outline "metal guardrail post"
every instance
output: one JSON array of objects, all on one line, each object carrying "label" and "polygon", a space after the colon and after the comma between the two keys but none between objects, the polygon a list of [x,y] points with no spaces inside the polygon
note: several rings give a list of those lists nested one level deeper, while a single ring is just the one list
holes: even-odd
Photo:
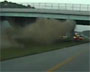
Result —
[{"label": "metal guardrail post", "polygon": [[72,7],[72,11],[74,7],[73,8],[73,4],[71,5]]},{"label": "metal guardrail post", "polygon": [[46,3],[44,5],[46,8]]},{"label": "metal guardrail post", "polygon": [[58,2],[58,10],[60,8],[60,4]]},{"label": "metal guardrail post", "polygon": [[67,11],[67,4],[65,2],[65,8]]},{"label": "metal guardrail post", "polygon": [[80,5],[79,9],[80,7],[79,11],[81,11],[81,7],[82,8],[80,3]]},{"label": "metal guardrail post", "polygon": [[88,10],[88,4],[87,6],[87,12]]},{"label": "metal guardrail post", "polygon": [[89,5],[87,5],[87,11],[89,11]]},{"label": "metal guardrail post", "polygon": [[51,3],[51,8],[53,8],[53,3]]},{"label": "metal guardrail post", "polygon": [[41,8],[41,5],[40,7],[41,3],[38,3],[38,7]]}]

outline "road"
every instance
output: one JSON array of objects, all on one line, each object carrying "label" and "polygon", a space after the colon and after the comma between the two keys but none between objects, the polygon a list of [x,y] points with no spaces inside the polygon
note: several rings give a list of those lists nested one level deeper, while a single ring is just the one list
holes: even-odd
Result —
[{"label": "road", "polygon": [[89,55],[90,47],[89,43],[87,43],[85,44],[79,45],[71,47],[66,48],[53,51],[39,54],[30,56],[23,57],[14,59],[1,62],[0,63],[1,67],[0,68],[1,68],[1,72],[89,72]]}]

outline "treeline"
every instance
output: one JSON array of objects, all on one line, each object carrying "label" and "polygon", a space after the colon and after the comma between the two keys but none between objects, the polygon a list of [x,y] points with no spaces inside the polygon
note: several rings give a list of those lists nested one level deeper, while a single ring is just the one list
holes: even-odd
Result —
[{"label": "treeline", "polygon": [[0,2],[0,8],[33,8],[35,7],[31,7],[30,5],[25,6],[25,5],[15,3],[6,1],[2,1],[4,2]]}]

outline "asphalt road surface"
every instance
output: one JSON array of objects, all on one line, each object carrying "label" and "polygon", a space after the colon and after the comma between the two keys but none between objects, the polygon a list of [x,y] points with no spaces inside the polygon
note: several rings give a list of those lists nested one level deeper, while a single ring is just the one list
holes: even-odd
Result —
[{"label": "asphalt road surface", "polygon": [[89,45],[90,43],[86,43],[88,44],[84,44],[71,47],[66,48],[53,51],[39,54],[30,56],[23,57],[14,59],[1,62],[0,63],[1,67],[0,68],[1,68],[1,72],[90,72],[89,68],[90,62],[89,64],[89,59],[90,45]]}]

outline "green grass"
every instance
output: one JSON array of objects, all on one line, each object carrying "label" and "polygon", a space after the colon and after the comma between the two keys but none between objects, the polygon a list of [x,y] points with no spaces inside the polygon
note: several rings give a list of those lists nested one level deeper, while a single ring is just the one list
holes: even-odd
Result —
[{"label": "green grass", "polygon": [[64,41],[66,42],[62,41],[64,42],[59,42],[54,44],[44,45],[33,44],[29,44],[26,48],[6,48],[0,49],[1,53],[0,57],[0,61],[2,61],[15,58],[21,57],[25,56],[32,55],[36,54],[50,51],[60,49],[67,47],[68,47],[81,44],[89,42],[87,41],[81,41],[77,42],[73,41]]}]

